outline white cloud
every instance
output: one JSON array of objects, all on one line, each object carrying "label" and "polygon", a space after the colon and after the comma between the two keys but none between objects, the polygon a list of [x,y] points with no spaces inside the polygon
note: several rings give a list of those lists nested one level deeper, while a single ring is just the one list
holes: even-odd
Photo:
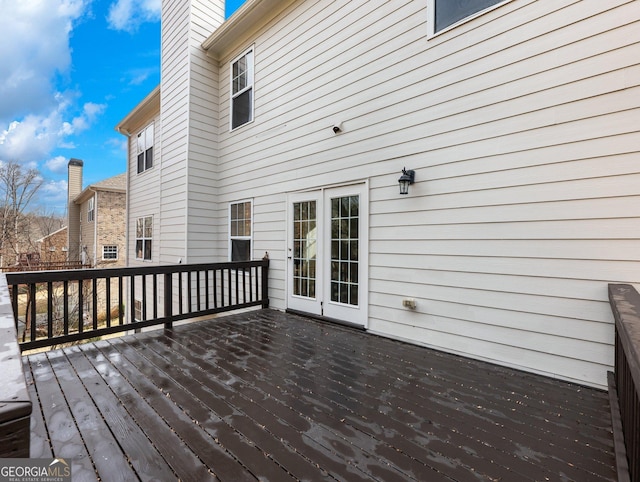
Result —
[{"label": "white cloud", "polygon": [[68,137],[87,130],[105,110],[105,104],[86,103],[79,112],[76,103],[77,94],[72,92],[61,93],[57,91],[56,83],[61,77],[68,74],[71,66],[71,52],[69,41],[75,22],[85,15],[92,0],[0,0],[0,27],[3,37],[0,48],[0,160],[24,163],[37,163],[49,158],[52,150],[61,147],[71,147],[75,144]]},{"label": "white cloud", "polygon": [[123,30],[129,32],[134,32],[143,22],[155,22],[160,20],[161,14],[161,0],[117,0],[110,6],[107,20],[110,27],[115,30]]},{"label": "white cloud", "polygon": [[0,99],[0,126],[30,113],[40,113],[56,107],[53,83],[56,76],[67,72],[71,64],[69,39],[74,21],[80,18],[90,0],[32,0],[26,1],[0,0],[0,30],[2,34],[0,45]]},{"label": "white cloud", "polygon": [[68,185],[66,180],[55,181],[51,180],[45,182],[41,187],[36,195],[37,199],[35,200],[38,205],[46,207],[47,210],[60,213],[64,213],[67,205],[67,193]]},{"label": "white cloud", "polygon": [[11,122],[4,129],[0,125],[0,160],[13,161],[23,163],[40,161],[48,157],[50,152],[56,148],[63,147],[69,148],[74,146],[73,142],[68,141],[68,137],[79,134],[88,129],[104,111],[107,105],[102,104],[86,103],[81,113],[69,121],[64,119],[71,116],[70,111],[72,106],[64,96],[58,94],[56,98],[58,105],[48,113],[39,115],[31,114],[19,121],[15,120]]},{"label": "white cloud", "polygon": [[62,156],[57,156],[45,162],[45,168],[54,173],[61,174],[66,172],[67,168],[68,161],[66,157]]}]

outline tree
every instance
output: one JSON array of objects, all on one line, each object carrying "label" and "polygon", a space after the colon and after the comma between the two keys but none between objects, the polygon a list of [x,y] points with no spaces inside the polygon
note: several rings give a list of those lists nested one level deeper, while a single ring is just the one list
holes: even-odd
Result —
[{"label": "tree", "polygon": [[20,222],[26,208],[44,182],[38,170],[25,168],[17,162],[1,162],[0,168],[0,216],[2,216],[0,228],[0,264],[4,266],[7,254],[11,254],[16,258],[19,252]]}]

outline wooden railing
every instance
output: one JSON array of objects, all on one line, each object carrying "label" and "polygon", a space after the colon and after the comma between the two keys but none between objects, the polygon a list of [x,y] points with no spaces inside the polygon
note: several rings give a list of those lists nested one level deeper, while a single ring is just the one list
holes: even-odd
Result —
[{"label": "wooden railing", "polygon": [[609,373],[609,389],[611,404],[615,447],[619,482],[631,481],[636,482],[640,481],[640,295],[631,285],[611,284],[609,288],[609,298],[615,320],[615,373]]},{"label": "wooden railing", "polygon": [[85,265],[80,261],[71,261],[49,262],[43,262],[39,261],[32,264],[20,264],[2,267],[2,272],[16,272],[35,271],[58,270],[90,268],[90,265]]},{"label": "wooden railing", "polygon": [[256,306],[268,307],[268,258],[258,261],[124,268],[6,273],[20,346],[22,350],[51,346],[162,324],[167,328],[175,321]]}]

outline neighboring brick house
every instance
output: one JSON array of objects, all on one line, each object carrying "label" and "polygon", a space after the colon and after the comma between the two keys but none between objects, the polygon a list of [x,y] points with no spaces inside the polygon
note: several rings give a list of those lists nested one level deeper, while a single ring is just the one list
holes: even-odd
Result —
[{"label": "neighboring brick house", "polygon": [[67,261],[68,249],[67,240],[68,242],[68,229],[66,225],[56,231],[36,241],[40,258],[40,262],[49,263],[63,263]]},{"label": "neighboring brick house", "polygon": [[[72,251],[77,252],[79,260],[84,264],[93,267],[111,267],[126,266],[126,236],[125,227],[126,205],[126,173],[121,174],[88,186],[78,194],[74,196],[82,182],[82,162],[74,159],[69,164],[70,173],[69,180],[75,179],[74,186],[70,181],[69,188],[70,209],[69,226],[72,226],[73,217],[78,220],[78,225],[69,230],[69,238],[73,232],[79,233],[77,248],[71,249],[75,240],[69,239],[69,259],[72,260]],[[71,206],[72,202],[75,212],[73,216]]]}]

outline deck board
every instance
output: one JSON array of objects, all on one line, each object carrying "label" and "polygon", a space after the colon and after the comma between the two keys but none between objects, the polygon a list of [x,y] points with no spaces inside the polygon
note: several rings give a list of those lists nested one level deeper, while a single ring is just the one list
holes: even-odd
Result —
[{"label": "deck board", "polygon": [[555,480],[612,481],[616,479],[608,397],[604,392],[394,341],[354,330],[272,310],[259,310],[147,333],[137,334],[24,357],[24,367],[35,408],[32,418],[32,453],[72,459],[75,480],[291,480],[400,481]]}]

